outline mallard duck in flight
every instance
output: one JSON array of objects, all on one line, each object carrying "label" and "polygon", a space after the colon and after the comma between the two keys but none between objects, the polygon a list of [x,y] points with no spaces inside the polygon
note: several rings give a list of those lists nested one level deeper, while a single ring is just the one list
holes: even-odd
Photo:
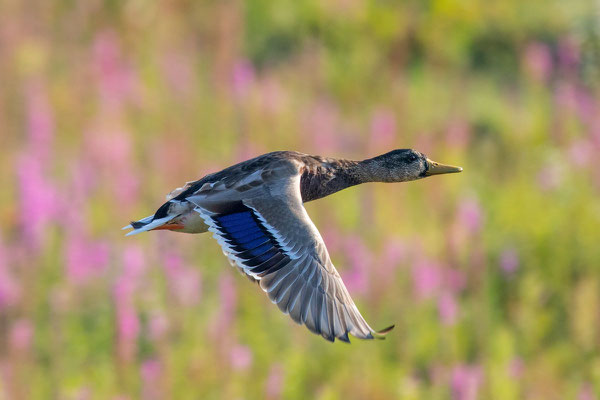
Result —
[{"label": "mallard duck in flight", "polygon": [[376,332],[366,323],[349,294],[339,274],[333,265],[322,237],[305,210],[303,203],[321,198],[355,185],[368,182],[401,182],[415,180],[438,174],[460,172],[463,168],[435,163],[421,153],[410,149],[399,149],[362,161],[326,158],[289,151],[279,151],[262,155],[208,175],[173,191],[167,197],[167,201],[153,215],[132,223],[122,229],[133,229],[127,236],[146,231],[163,229],[188,233],[211,232],[232,264],[252,280],[256,281],[274,303],[297,323],[306,325],[308,329],[330,341],[339,340],[349,342],[348,334],[363,339],[379,338],[394,326]]}]

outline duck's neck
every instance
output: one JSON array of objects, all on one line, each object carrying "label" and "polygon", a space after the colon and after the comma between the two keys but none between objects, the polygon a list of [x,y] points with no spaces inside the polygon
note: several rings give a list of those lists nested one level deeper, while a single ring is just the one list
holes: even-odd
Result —
[{"label": "duck's neck", "polygon": [[306,202],[324,197],[349,187],[363,183],[379,181],[376,166],[370,159],[362,161],[357,161],[338,159],[327,159],[307,165],[302,174],[300,185],[303,202]]}]

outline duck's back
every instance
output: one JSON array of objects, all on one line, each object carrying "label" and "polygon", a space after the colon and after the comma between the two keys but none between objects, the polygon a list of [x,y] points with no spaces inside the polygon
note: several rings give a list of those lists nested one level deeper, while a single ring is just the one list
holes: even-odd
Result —
[{"label": "duck's back", "polygon": [[217,183],[221,183],[228,187],[233,187],[240,182],[249,176],[258,172],[267,180],[269,176],[269,172],[279,168],[283,165],[289,165],[291,172],[295,171],[300,173],[301,169],[300,167],[308,163],[311,164],[319,162],[315,157],[302,153],[291,151],[277,151],[275,152],[267,153],[231,166],[217,172],[209,174],[196,181],[189,182],[171,199],[178,200],[183,200],[187,197],[191,196],[206,184]]}]

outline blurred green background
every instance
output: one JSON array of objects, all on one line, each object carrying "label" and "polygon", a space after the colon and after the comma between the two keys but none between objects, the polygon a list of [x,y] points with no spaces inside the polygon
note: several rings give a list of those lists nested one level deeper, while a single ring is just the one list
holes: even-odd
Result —
[{"label": "blurred green background", "polygon": [[[309,399],[597,399],[600,392],[600,167],[600,3],[589,1],[380,0],[118,1],[7,0],[0,2],[0,177],[0,399]],[[364,318],[377,328],[397,324],[385,341],[331,344],[289,321],[257,288],[231,268],[210,236],[157,232],[125,238],[121,226],[154,212],[170,190],[205,174],[268,151],[287,149],[325,156],[362,159],[399,147],[420,150],[436,161],[464,166],[464,173],[403,184],[368,184],[306,205]]]}]

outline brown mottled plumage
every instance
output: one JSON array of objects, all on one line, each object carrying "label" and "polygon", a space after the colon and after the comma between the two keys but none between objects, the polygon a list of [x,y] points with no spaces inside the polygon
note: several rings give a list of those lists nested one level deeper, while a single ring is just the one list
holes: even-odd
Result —
[{"label": "brown mottled plumage", "polygon": [[322,238],[301,203],[322,198],[343,189],[366,182],[401,182],[419,179],[436,174],[460,172],[461,168],[442,165],[429,160],[421,153],[408,149],[400,149],[363,161],[326,158],[288,151],[269,153],[240,163],[204,177],[170,193],[165,203],[153,215],[132,223],[123,229],[133,228],[129,235],[149,230],[164,229],[188,233],[199,233],[211,231],[232,264],[251,279],[257,281],[273,302],[296,322],[305,325],[312,331],[331,341],[336,340],[349,341],[348,334],[364,339],[372,339],[388,332],[393,326],[377,332],[368,325],[356,307],[330,259]]}]

